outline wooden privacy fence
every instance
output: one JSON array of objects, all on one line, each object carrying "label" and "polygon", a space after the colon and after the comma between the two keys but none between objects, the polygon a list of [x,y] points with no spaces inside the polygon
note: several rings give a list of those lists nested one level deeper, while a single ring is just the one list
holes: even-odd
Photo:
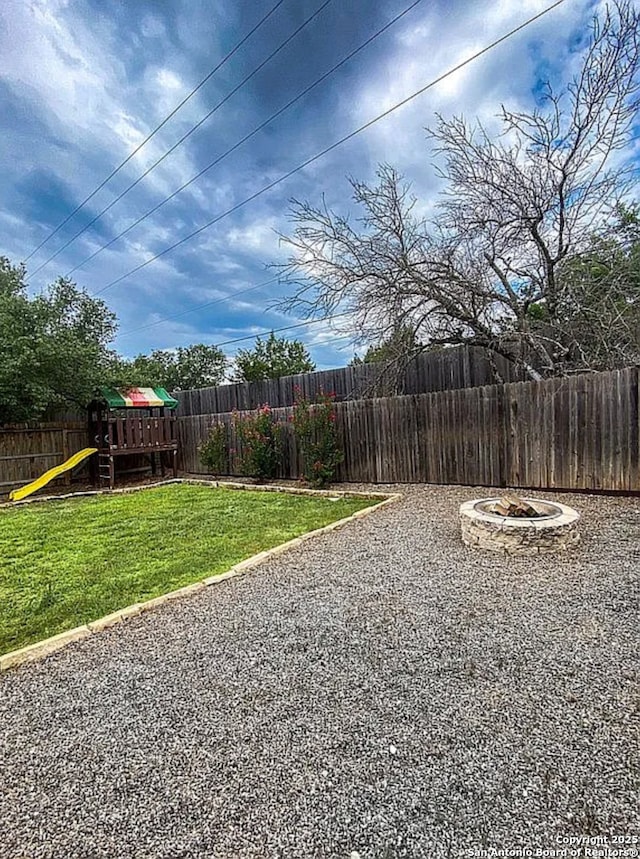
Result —
[{"label": "wooden privacy fence", "polygon": [[[404,482],[542,488],[640,491],[639,452],[638,368],[535,382],[522,382],[386,398],[344,401],[336,404],[338,434],[345,458],[337,478],[344,481],[381,483]],[[182,470],[195,473],[205,471],[199,460],[198,445],[205,439],[213,420],[230,424],[231,446],[237,447],[230,413],[182,417],[177,420]],[[297,477],[301,471],[292,426],[287,420],[292,408],[274,409],[274,415],[284,423],[284,456],[281,477]],[[229,473],[237,473],[237,457]]]},{"label": "wooden privacy fence", "polygon": [[[8,493],[12,489],[30,482],[47,470],[63,462],[75,452],[88,445],[87,428],[86,422],[71,422],[63,424],[40,424],[36,427],[22,426],[13,426],[0,429],[0,494]],[[72,473],[68,472],[59,479],[70,485]]]},{"label": "wooden privacy fence", "polygon": [[409,394],[481,386],[496,382],[496,367],[502,380],[506,382],[523,378],[521,371],[501,356],[495,354],[490,361],[487,351],[477,347],[458,347],[420,354],[397,375],[380,363],[366,364],[337,369],[284,377],[260,382],[230,384],[209,388],[174,392],[173,396],[179,401],[179,416],[221,413],[253,409],[267,402],[272,408],[289,406],[294,403],[296,387],[306,396],[313,397],[320,391],[334,392],[338,401],[384,395],[393,384],[393,393]]}]

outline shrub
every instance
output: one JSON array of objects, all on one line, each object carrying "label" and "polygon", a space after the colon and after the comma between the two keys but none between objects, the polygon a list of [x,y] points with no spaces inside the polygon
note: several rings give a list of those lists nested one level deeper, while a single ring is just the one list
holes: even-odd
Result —
[{"label": "shrub", "polygon": [[243,474],[262,480],[276,477],[282,454],[282,438],[281,427],[275,419],[269,406],[265,404],[254,412],[249,414],[234,413],[234,422],[241,448],[241,454],[240,467]]},{"label": "shrub", "polygon": [[226,425],[221,422],[215,422],[212,425],[207,438],[201,445],[199,449],[200,458],[201,462],[215,474],[229,474],[230,470],[228,440],[228,433]]},{"label": "shrub", "polygon": [[293,425],[303,463],[303,478],[314,487],[323,487],[334,479],[337,468],[344,458],[337,445],[335,395],[320,392],[314,404],[302,396],[298,388],[293,411]]}]

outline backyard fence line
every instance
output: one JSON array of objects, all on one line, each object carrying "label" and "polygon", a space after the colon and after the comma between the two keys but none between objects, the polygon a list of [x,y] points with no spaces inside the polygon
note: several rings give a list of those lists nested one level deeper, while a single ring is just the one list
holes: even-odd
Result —
[{"label": "backyard fence line", "polygon": [[179,403],[178,412],[179,416],[222,413],[254,409],[267,402],[273,409],[294,404],[296,388],[307,398],[313,398],[322,390],[335,393],[337,400],[368,398],[389,394],[411,394],[488,385],[497,382],[496,368],[501,379],[506,382],[524,378],[522,371],[503,357],[478,347],[457,347],[419,354],[399,372],[398,378],[381,363],[364,364],[336,369],[283,377],[267,381],[230,384],[207,388],[173,392]]},{"label": "backyard fence line", "polygon": [[[63,462],[75,452],[87,446],[88,442],[87,422],[74,421],[62,423],[58,421],[35,424],[17,424],[0,428],[0,494],[8,493],[12,489],[30,482],[47,470]],[[72,473],[68,472],[59,479],[67,485],[71,485]]]},{"label": "backyard fence line", "polygon": [[[639,446],[639,369],[628,369],[531,382],[523,382],[373,399],[351,400],[336,403],[336,427],[344,459],[336,479],[347,482],[451,484],[575,490],[640,491]],[[230,412],[178,417],[177,425],[181,470],[197,474],[206,471],[200,461],[198,447],[205,440],[213,421],[228,424],[231,447],[240,448]],[[288,407],[273,409],[274,416],[283,422],[284,451],[280,477],[295,478],[302,472]],[[227,473],[238,474],[239,460],[235,455]]]},{"label": "backyard fence line", "polygon": [[[534,382],[520,382],[372,399],[348,400],[336,403],[338,439],[345,458],[337,477],[346,482],[455,484],[577,490],[640,491],[639,438],[639,368],[628,369]],[[0,427],[0,494],[31,481],[90,442],[84,421]],[[228,424],[232,448],[240,449],[230,412],[178,417],[179,469],[189,473],[204,473],[198,451],[214,420]],[[275,416],[283,422],[283,459],[279,477],[297,478],[302,470],[288,407],[274,409]],[[239,475],[239,457],[234,455],[228,473]],[[75,472],[74,479],[82,478],[85,473]],[[70,481],[69,473],[59,480]]]},{"label": "backyard fence line", "polygon": [[[83,448],[95,446],[95,439],[90,436],[86,420],[60,421],[7,425],[0,427],[0,497],[9,494],[12,490],[31,482],[51,468],[64,462],[72,455]],[[127,457],[126,463],[116,464],[116,476],[142,473],[150,468],[150,456],[140,453]],[[52,482],[52,486],[63,484],[69,486],[74,482],[88,482],[90,478],[90,461],[86,460],[71,472],[66,472]]]}]

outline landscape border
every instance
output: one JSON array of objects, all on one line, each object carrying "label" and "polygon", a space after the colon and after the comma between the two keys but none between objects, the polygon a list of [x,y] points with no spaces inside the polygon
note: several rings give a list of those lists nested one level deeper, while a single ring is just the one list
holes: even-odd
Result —
[{"label": "landscape border", "polygon": [[318,490],[267,484],[252,484],[191,478],[176,478],[157,482],[111,490],[84,491],[59,495],[45,496],[0,504],[0,508],[16,507],[32,503],[50,502],[90,496],[123,494],[175,484],[199,485],[236,490],[259,491],[339,498],[355,498],[380,499],[378,503],[363,509],[323,527],[313,530],[245,559],[224,572],[206,578],[146,601],[130,605],[93,621],[0,656],[0,674],[25,663],[38,660],[65,647],[149,610],[155,609],[175,599],[192,595],[208,587],[241,575],[265,561],[297,546],[309,539],[336,529],[401,499],[402,493],[365,492],[334,490]]}]

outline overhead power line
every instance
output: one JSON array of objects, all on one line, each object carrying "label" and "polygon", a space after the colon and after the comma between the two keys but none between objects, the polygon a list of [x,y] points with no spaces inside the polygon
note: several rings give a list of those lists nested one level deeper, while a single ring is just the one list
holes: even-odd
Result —
[{"label": "overhead power line", "polygon": [[[168,202],[188,187],[210,169],[219,163],[241,145],[280,115],[341,66],[381,34],[400,18],[423,0],[414,0],[416,1],[371,37],[293,99],[230,148],[175,191],[139,218],[123,231],[82,261],[65,273],[65,278],[70,276],[116,242],[157,211]],[[640,139],[640,134],[631,138],[627,143],[630,144]]]},{"label": "overhead power line", "polygon": [[[334,348],[336,344],[343,343],[348,340],[351,344],[355,345],[355,339],[354,334],[347,334],[349,335],[336,336],[338,337],[332,336],[331,341],[321,341],[314,343],[306,343],[305,345],[317,348],[329,347]],[[227,353],[227,358],[234,360],[237,356],[238,348]],[[301,338],[302,338],[311,332],[305,332],[307,333],[296,335]],[[336,351],[344,351],[345,346],[341,347],[338,347]],[[264,334],[260,335],[250,335],[255,337],[265,336]],[[271,329],[267,334],[272,334]]]},{"label": "overhead power line", "polygon": [[342,313],[317,319],[307,320],[303,322],[277,328],[271,328],[267,330],[240,337],[219,342],[212,345],[216,348],[251,339],[290,330],[301,328],[310,325],[329,321],[350,315],[349,312]]},{"label": "overhead power line", "polygon": [[30,259],[64,226],[139,152],[166,124],[235,54],[260,28],[285,0],[279,0],[235,46],[231,51],[226,54],[214,68],[210,70],[207,74],[146,137],[124,160],[112,170],[110,174],[52,231],[48,234],[32,252],[25,258],[25,262]]},{"label": "overhead power line", "polygon": [[142,263],[107,284],[93,294],[101,294],[189,241],[226,217],[235,212],[342,145],[409,103],[442,81],[493,49],[567,1],[557,0],[555,2],[462,61],[410,95],[309,158],[195,230]]},{"label": "overhead power line", "polygon": [[194,125],[172,146],[119,194],[103,209],[33,271],[32,276],[36,274],[66,249],[80,236],[95,223],[154,170],[172,153],[180,146],[200,127],[241,89],[327,7],[334,0],[325,0],[322,4],[260,63],[247,75],[223,98]]},{"label": "overhead power line", "polygon": [[316,87],[361,51],[375,40],[418,5],[423,0],[415,0],[411,4],[336,64],[279,109],[201,170],[190,179],[132,223],[124,230],[68,271],[65,276],[69,276],[92,260],[102,252],[110,247],[192,184],[212,168],[217,165],[269,124],[284,113]]},{"label": "overhead power line", "polygon": [[159,325],[167,321],[172,321],[199,310],[219,304],[234,300],[237,297],[251,292],[275,282],[279,280],[279,275],[268,280],[244,289],[235,291],[224,297],[206,302],[195,306],[176,314],[156,320],[153,322],[118,334],[119,338],[126,337]]}]

